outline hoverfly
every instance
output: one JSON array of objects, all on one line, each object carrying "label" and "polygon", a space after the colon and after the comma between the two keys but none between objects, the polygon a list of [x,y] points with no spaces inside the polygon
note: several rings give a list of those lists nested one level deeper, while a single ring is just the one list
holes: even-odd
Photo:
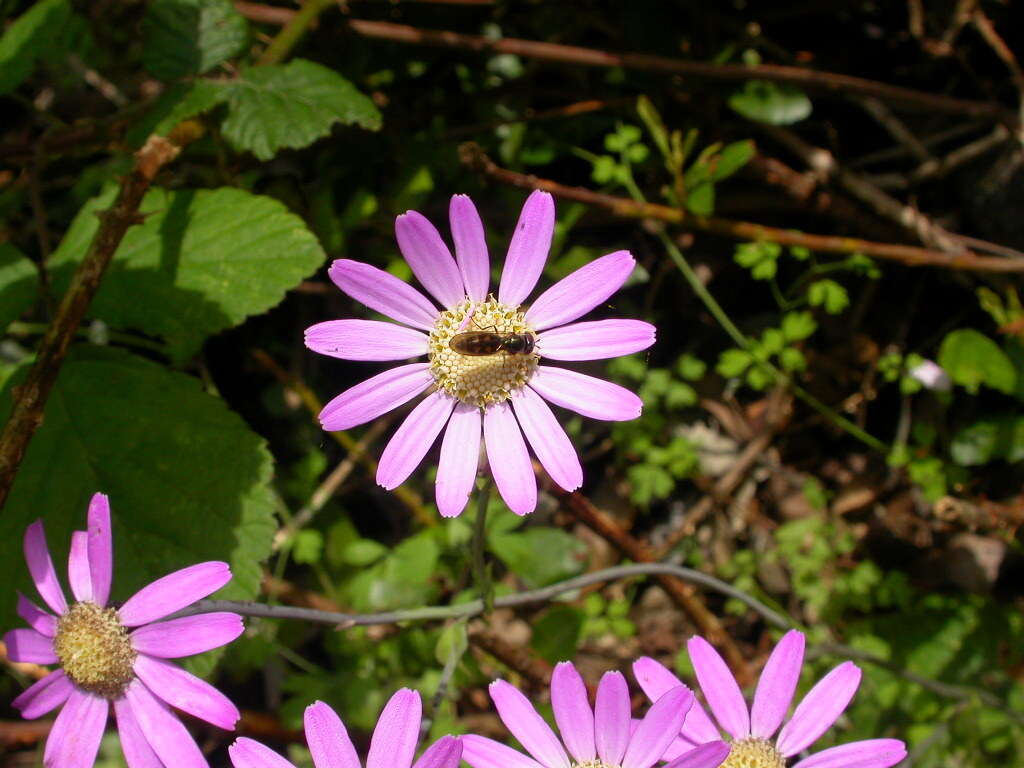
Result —
[{"label": "hoverfly", "polygon": [[493,355],[500,351],[504,351],[510,354],[525,355],[532,353],[535,345],[535,336],[530,333],[521,333],[502,334],[486,331],[472,331],[455,334],[449,341],[450,348],[460,354],[471,356],[482,356]]}]

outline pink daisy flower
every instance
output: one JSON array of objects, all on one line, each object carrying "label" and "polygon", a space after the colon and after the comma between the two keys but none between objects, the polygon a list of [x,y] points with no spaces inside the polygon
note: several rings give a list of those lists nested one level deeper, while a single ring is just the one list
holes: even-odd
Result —
[{"label": "pink daisy flower", "polygon": [[[648,768],[658,762],[678,732],[694,700],[693,694],[682,684],[676,685],[657,700],[638,724],[632,724],[629,690],[624,677],[618,671],[607,672],[599,682],[594,709],[590,706],[584,681],[571,662],[561,662],[555,668],[551,683],[551,702],[561,739],[557,737],[524,695],[506,681],[498,680],[490,685],[489,691],[501,720],[532,758],[484,736],[463,735],[463,759],[473,768]],[[671,768],[716,768],[728,753],[728,747],[720,741],[702,747],[674,762]]]},{"label": "pink daisy flower", "polygon": [[53,613],[43,610],[19,593],[17,612],[32,628],[11,630],[3,637],[12,661],[61,666],[20,694],[13,703],[27,720],[37,718],[62,705],[43,750],[46,768],[86,768],[93,766],[110,708],[114,707],[123,753],[130,768],[190,768],[208,765],[198,746],[168,705],[225,729],[233,729],[240,715],[236,707],[215,688],[166,660],[200,653],[229,643],[243,632],[242,617],[233,613],[212,613],[158,621],[223,587],[232,577],[227,563],[205,562],[171,573],[141,589],[118,608],[108,607],[113,561],[110,511],[107,497],[97,492],[90,501],[87,530],[72,533],[67,577],[75,603],[68,603],[53,566],[41,519],[28,527],[23,541],[26,560],[37,590]]},{"label": "pink daisy flower", "polygon": [[[720,739],[719,725],[731,738],[731,750],[722,768],[785,768],[787,761],[809,747],[832,726],[849,704],[860,683],[861,671],[851,661],[840,664],[819,681],[804,697],[784,724],[799,679],[804,653],[805,639],[802,633],[792,630],[786,633],[769,656],[758,682],[752,707],[748,710],[738,684],[722,658],[703,637],[692,637],[688,643],[688,650],[701,690],[719,726],[714,724],[698,702],[694,705],[687,716],[678,738],[665,753],[665,760],[684,755],[707,742]],[[904,742],[893,739],[870,739],[829,748],[798,761],[792,768],[888,768],[907,756]],[[646,694],[653,701],[681,682],[676,676],[655,660],[643,656],[633,664],[634,674]]]},{"label": "pink daisy flower", "polygon": [[[418,693],[408,689],[400,689],[391,697],[381,714],[374,730],[366,760],[367,768],[458,768],[462,749],[458,737],[444,736],[428,748],[413,765],[413,759],[421,725],[421,701]],[[320,700],[306,708],[304,715],[305,734],[315,768],[361,768],[362,764],[342,722],[333,709]],[[229,754],[234,768],[296,768],[293,764],[257,741],[242,736],[229,747]]]},{"label": "pink daisy flower", "polygon": [[496,298],[489,291],[490,264],[481,220],[469,197],[457,194],[451,201],[450,219],[455,251],[454,259],[434,225],[414,210],[396,218],[397,244],[416,277],[433,299],[377,267],[345,259],[335,260],[328,273],[340,290],[397,323],[355,319],[327,321],[306,329],[305,345],[316,352],[346,360],[399,361],[426,355],[428,361],[402,364],[358,384],[329,401],[319,416],[325,431],[346,430],[369,421],[431,390],[396,430],[380,459],[376,482],[388,490],[399,486],[414,471],[444,429],[436,485],[439,512],[448,518],[462,513],[477,475],[481,435],[500,496],[516,514],[527,514],[536,507],[537,488],[527,443],[555,483],[569,492],[582,484],[582,467],[571,443],[545,401],[599,420],[627,420],[639,417],[642,402],[635,394],[615,384],[554,365],[539,365],[540,360],[575,361],[611,358],[642,350],[654,343],[655,327],[637,319],[573,322],[608,299],[623,285],[636,263],[628,251],[612,252],[578,269],[546,290],[527,309],[522,306],[538,282],[548,255],[555,223],[554,202],[549,193],[534,191],[526,201],[507,254]]}]

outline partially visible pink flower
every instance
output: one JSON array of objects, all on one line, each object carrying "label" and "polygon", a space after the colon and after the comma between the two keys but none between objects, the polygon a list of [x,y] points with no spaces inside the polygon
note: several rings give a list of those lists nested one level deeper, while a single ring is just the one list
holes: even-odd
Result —
[{"label": "partially visible pink flower", "polygon": [[942,392],[948,392],[952,389],[953,383],[947,371],[932,360],[925,359],[909,370],[909,376],[927,389]]},{"label": "partially visible pink flower", "polygon": [[196,743],[168,705],[230,731],[240,717],[237,708],[219,691],[166,659],[188,656],[226,645],[243,632],[241,616],[233,613],[211,613],[159,621],[224,586],[232,577],[224,562],[205,562],[174,572],[147,585],[118,608],[108,607],[112,576],[111,518],[107,496],[95,493],[88,510],[88,530],[72,533],[67,576],[75,602],[69,605],[54,569],[41,520],[29,525],[24,538],[25,557],[37,590],[53,613],[43,610],[19,593],[17,612],[32,628],[10,630],[4,638],[10,660],[61,666],[20,694],[13,703],[27,720],[37,718],[62,705],[43,750],[46,768],[87,768],[94,763],[111,704],[115,712],[123,752],[130,768],[202,768],[208,764]]},{"label": "partially visible pink flower", "polygon": [[[804,654],[805,639],[802,633],[792,630],[786,633],[769,656],[756,687],[753,705],[748,709],[737,682],[719,654],[702,637],[692,637],[688,643],[688,651],[701,689],[718,725],[711,720],[699,703],[695,703],[686,718],[679,736],[665,754],[666,761],[686,754],[705,743],[721,739],[719,727],[731,736],[731,751],[722,768],[756,765],[766,768],[785,768],[789,759],[805,750],[830,728],[845,710],[859,686],[861,671],[851,662],[842,663],[827,674],[803,697],[787,722],[786,717],[798,683]],[[906,755],[905,743],[894,739],[869,739],[826,749],[797,762],[792,768],[887,768],[901,761]],[[654,700],[681,683],[675,675],[655,660],[644,656],[633,664],[634,675],[648,697]]]},{"label": "partially visible pink flower", "polygon": [[[340,290],[396,323],[354,319],[326,321],[306,329],[305,342],[311,350],[341,359],[364,361],[403,361],[426,355],[429,361],[403,364],[365,380],[332,399],[320,413],[321,425],[328,431],[348,430],[394,409],[430,390],[395,432],[380,458],[376,481],[389,491],[403,483],[420,463],[443,430],[435,495],[440,513],[449,518],[463,512],[476,479],[482,438],[499,493],[513,512],[526,515],[536,507],[537,487],[527,443],[556,485],[570,492],[582,485],[583,470],[571,442],[549,407],[548,402],[598,420],[631,420],[641,415],[641,401],[635,394],[615,384],[558,366],[540,365],[539,360],[576,361],[611,358],[643,350],[655,341],[655,328],[646,322],[624,319],[573,322],[608,300],[623,285],[636,264],[629,251],[612,252],[585,265],[545,290],[528,308],[521,306],[535,288],[547,259],[555,223],[554,201],[548,192],[534,191],[524,205],[506,257],[496,298],[489,293],[490,265],[482,222],[470,198],[454,195],[449,212],[455,258],[434,225],[412,210],[395,220],[398,248],[432,299],[396,277],[373,266],[345,259],[335,260],[328,273]],[[491,354],[467,354],[451,346],[452,338],[467,332],[486,332],[518,342]]]},{"label": "partially visible pink flower", "polygon": [[[562,662],[555,667],[551,683],[551,702],[561,739],[557,737],[526,697],[509,683],[499,679],[492,683],[489,691],[501,720],[532,758],[486,737],[475,735],[463,735],[463,759],[473,768],[624,768],[650,768],[660,760],[681,727],[695,697],[684,685],[678,684],[658,698],[641,721],[633,727],[630,715],[631,707],[628,686],[620,672],[608,672],[601,678],[594,708],[590,707],[585,683],[571,662]],[[703,747],[673,764],[673,768],[716,768],[728,753],[728,746],[720,743]]]},{"label": "partially visible pink flower", "polygon": [[[409,689],[400,689],[391,697],[381,714],[373,733],[365,764],[366,768],[457,768],[463,748],[458,737],[444,736],[428,748],[413,765],[413,760],[421,726],[421,703],[419,694]],[[320,700],[306,708],[304,716],[305,735],[315,768],[361,768],[361,762],[342,722],[333,709]],[[228,750],[234,768],[296,768],[292,763],[257,741],[243,737],[236,740]]]}]

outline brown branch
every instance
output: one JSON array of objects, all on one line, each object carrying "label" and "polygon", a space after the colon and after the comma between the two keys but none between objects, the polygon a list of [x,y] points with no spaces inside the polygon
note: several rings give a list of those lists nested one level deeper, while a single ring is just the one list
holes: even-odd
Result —
[{"label": "brown branch", "polygon": [[46,401],[77,331],[105,272],[127,230],[141,221],[138,210],[144,195],[162,167],[176,158],[183,146],[198,137],[201,127],[198,123],[186,122],[176,128],[169,137],[150,136],[144,147],[137,152],[133,169],[122,181],[118,195],[109,209],[99,214],[100,224],[83,260],[77,269],[52,321],[42,339],[33,365],[23,382],[14,388],[12,412],[0,435],[0,508],[4,505],[13,485],[16,474],[31,439],[42,420]]},{"label": "brown branch", "polygon": [[401,43],[484,52],[507,53],[535,59],[598,67],[615,67],[680,75],[709,80],[736,81],[759,79],[797,84],[810,90],[837,93],[846,96],[853,94],[868,95],[892,102],[929,111],[994,118],[1014,125],[1018,118],[1001,104],[949,97],[842,74],[782,65],[749,66],[733,64],[716,64],[637,53],[613,53],[597,49],[512,38],[493,39],[448,31],[430,30],[388,22],[350,19],[347,26],[358,35]]},{"label": "brown branch", "polygon": [[[658,575],[654,577],[670,597],[689,617],[708,641],[721,649],[728,664],[742,684],[752,681],[750,668],[745,657],[713,613],[705,606],[693,586],[669,575]],[[575,492],[562,495],[565,503],[574,516],[612,544],[624,555],[638,563],[651,563],[658,559],[650,547],[627,532],[611,517],[596,507],[582,494]]]},{"label": "brown branch", "polygon": [[1005,273],[1024,273],[1024,260],[982,256],[967,250],[951,253],[907,245],[876,242],[847,237],[812,234],[770,227],[750,222],[691,215],[680,209],[653,203],[639,203],[629,199],[603,194],[583,187],[572,187],[532,175],[522,174],[499,167],[473,142],[460,145],[460,157],[464,164],[500,182],[525,189],[542,189],[564,199],[571,199],[608,210],[616,215],[628,218],[652,219],[741,240],[777,242],[781,244],[802,246],[817,252],[853,254],[858,253],[880,259],[895,261],[908,266],[934,266],[960,270]]},{"label": "brown branch", "polygon": [[506,640],[499,634],[483,626],[473,626],[468,635],[470,643],[512,669],[538,687],[546,687],[550,685],[553,667],[549,662],[531,653],[528,648],[514,645]]},{"label": "brown branch", "polygon": [[[979,33],[988,44],[997,57],[1001,59],[1009,71],[1018,92],[1021,119],[1024,120],[1024,71],[1013,52],[995,28],[991,21],[980,7],[976,7],[971,16],[971,20]],[[1017,128],[1023,128],[1019,124]]]}]

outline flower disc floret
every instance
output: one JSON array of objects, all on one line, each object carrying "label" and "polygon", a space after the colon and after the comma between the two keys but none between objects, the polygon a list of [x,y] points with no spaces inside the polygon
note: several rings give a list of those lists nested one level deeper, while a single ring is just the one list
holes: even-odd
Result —
[{"label": "flower disc floret", "polygon": [[119,698],[133,677],[133,665],[137,655],[132,647],[127,630],[121,623],[116,610],[112,608],[103,608],[91,601],[75,603],[57,622],[57,629],[52,646],[65,673],[79,687],[108,699]]},{"label": "flower disc floret", "polygon": [[501,335],[534,333],[525,320],[525,313],[489,298],[481,303],[466,299],[453,308],[441,313],[429,335],[428,352],[431,373],[440,389],[467,405],[483,407],[509,399],[514,392],[526,385],[537,368],[538,358],[536,354],[513,354],[503,351],[490,355],[468,355],[457,352],[450,345],[451,340],[460,333],[483,331]]},{"label": "flower disc floret", "polygon": [[785,768],[785,759],[770,741],[760,738],[748,738],[733,742],[728,756],[719,768]]}]

